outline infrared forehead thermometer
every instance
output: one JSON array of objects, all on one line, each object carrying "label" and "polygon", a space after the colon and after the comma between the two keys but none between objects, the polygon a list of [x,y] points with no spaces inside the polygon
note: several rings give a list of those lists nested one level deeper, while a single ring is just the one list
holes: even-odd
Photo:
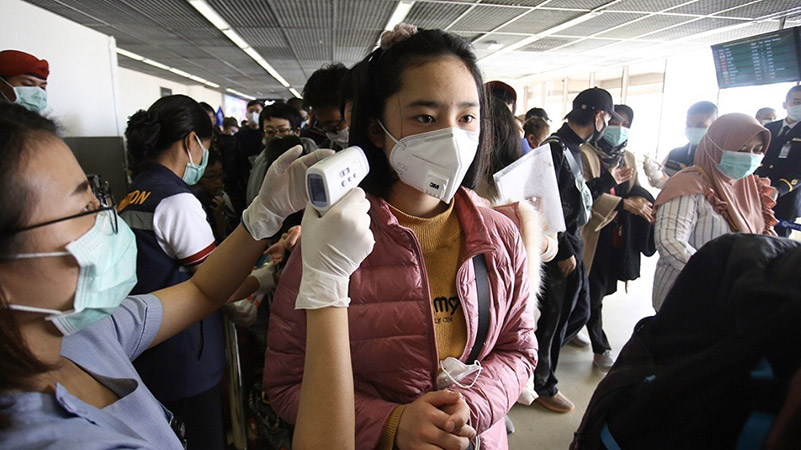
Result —
[{"label": "infrared forehead thermometer", "polygon": [[338,152],[318,162],[306,170],[306,186],[308,199],[317,211],[323,214],[363,180],[369,171],[369,165],[363,150],[357,146],[352,146]]}]

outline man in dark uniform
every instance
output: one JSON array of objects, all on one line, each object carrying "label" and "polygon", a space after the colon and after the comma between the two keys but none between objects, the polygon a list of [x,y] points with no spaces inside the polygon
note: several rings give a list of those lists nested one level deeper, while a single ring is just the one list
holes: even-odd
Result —
[{"label": "man in dark uniform", "polygon": [[694,164],[695,151],[697,147],[710,125],[718,117],[718,110],[715,104],[707,101],[703,101],[693,104],[687,111],[685,134],[689,142],[686,145],[672,150],[663,163],[665,175],[669,177],[681,170]]},{"label": "man in dark uniform", "polygon": [[600,137],[611,117],[623,121],[614,111],[612,97],[606,90],[594,88],[579,92],[573,103],[573,110],[566,116],[567,122],[544,142],[550,145],[567,230],[559,234],[557,256],[545,266],[545,289],[541,300],[542,312],[536,333],[539,344],[539,360],[534,376],[535,389],[540,396],[537,400],[541,405],[555,412],[567,412],[573,409],[573,403],[557,390],[555,372],[560,350],[564,343],[572,339],[586,323],[589,317],[589,300],[587,292],[587,275],[583,261],[583,246],[581,227],[587,223],[591,214],[592,196],[584,180],[580,145],[588,141],[595,142]]},{"label": "man in dark uniform", "polygon": [[801,196],[796,189],[801,181],[801,126],[797,126],[801,118],[801,86],[794,86],[788,92],[783,106],[787,111],[787,116],[784,120],[768,123],[765,127],[771,132],[771,143],[760,168],[756,170],[757,175],[769,178],[773,187],[777,189],[779,197],[773,211],[780,222],[775,228],[778,235],[788,237],[791,229],[781,226],[781,221],[795,222],[801,214]]}]

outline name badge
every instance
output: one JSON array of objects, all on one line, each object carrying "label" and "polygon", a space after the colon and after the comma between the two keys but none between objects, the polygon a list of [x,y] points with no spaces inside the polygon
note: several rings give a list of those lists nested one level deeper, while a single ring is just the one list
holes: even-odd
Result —
[{"label": "name badge", "polygon": [[778,157],[780,159],[785,159],[787,158],[791,148],[791,141],[787,141],[783,146],[780,151],[780,153]]}]

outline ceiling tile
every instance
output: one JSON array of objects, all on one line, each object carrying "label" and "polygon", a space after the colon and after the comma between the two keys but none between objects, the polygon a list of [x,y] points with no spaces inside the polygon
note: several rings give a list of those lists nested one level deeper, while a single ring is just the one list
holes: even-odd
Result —
[{"label": "ceiling tile", "polygon": [[574,26],[558,32],[557,35],[572,36],[590,36],[621,25],[634,20],[644,17],[640,14],[605,12],[600,15]]},{"label": "ceiling tile", "polygon": [[626,39],[633,38],[671,26],[686,22],[692,18],[684,16],[658,15],[654,15],[631,23],[623,27],[599,34],[599,37],[617,38]]},{"label": "ceiling tile", "polygon": [[279,25],[270,5],[264,0],[255,1],[249,0],[207,0],[210,6],[227,21],[230,26],[234,28],[243,27],[278,27]]},{"label": "ceiling tile", "polygon": [[685,4],[689,0],[624,0],[609,6],[605,11],[630,11],[653,12],[658,12],[670,9]]},{"label": "ceiling tile", "polygon": [[530,52],[543,52],[567,44],[578,41],[578,39],[571,38],[551,37],[546,37],[519,49],[519,51]]},{"label": "ceiling tile", "polygon": [[420,2],[416,2],[413,6],[406,18],[405,22],[427,29],[444,29],[453,24],[459,16],[469,9],[469,5],[460,5]]},{"label": "ceiling tile", "polygon": [[665,40],[672,40],[681,38],[685,38],[694,34],[704,32],[718,28],[734,25],[741,24],[741,22],[736,20],[708,18],[692,21],[661,31],[641,36],[646,39]]},{"label": "ceiling tile", "polygon": [[538,9],[529,13],[512,23],[500,29],[499,32],[516,33],[523,33],[534,34],[542,32],[580,16],[586,13],[578,11],[570,11],[554,10]]},{"label": "ceiling tile", "polygon": [[524,8],[514,8],[494,6],[477,6],[468,13],[453,25],[452,29],[455,30],[473,32],[487,32],[518,16],[527,12],[528,10]]}]

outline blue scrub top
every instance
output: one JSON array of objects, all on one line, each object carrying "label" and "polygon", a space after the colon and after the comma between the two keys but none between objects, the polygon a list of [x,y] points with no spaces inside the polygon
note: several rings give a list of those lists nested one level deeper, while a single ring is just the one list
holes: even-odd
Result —
[{"label": "blue scrub top", "polygon": [[12,393],[0,393],[0,403],[3,413],[12,415],[12,427],[0,430],[0,446],[4,449],[74,449],[91,450],[124,448],[181,450],[183,446],[169,425],[172,414],[157,401],[141,380],[131,361],[144,351],[155,338],[161,323],[162,315],[161,301],[153,295],[129,296],[110,318],[104,319],[79,332],[64,338],[61,354],[88,372],[119,397],[118,401],[102,409],[87,404],[71,394],[61,385],[57,383],[55,395],[34,392]]}]

